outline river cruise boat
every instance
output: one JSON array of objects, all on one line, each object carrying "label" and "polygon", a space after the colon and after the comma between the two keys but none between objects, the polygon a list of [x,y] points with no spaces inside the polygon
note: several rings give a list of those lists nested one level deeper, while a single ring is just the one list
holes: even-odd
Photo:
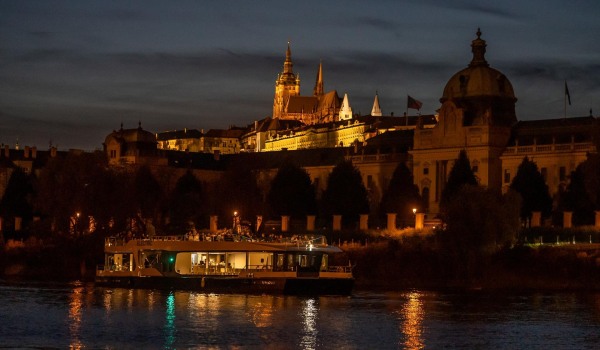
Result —
[{"label": "river cruise boat", "polygon": [[271,293],[321,295],[350,295],[354,282],[351,264],[347,266],[329,266],[330,257],[343,251],[339,247],[328,245],[324,237],[296,237],[265,240],[259,240],[231,235],[225,236],[158,236],[151,239],[137,239],[127,240],[109,237],[105,241],[105,263],[96,269],[96,283],[100,285],[117,286],[136,288],[166,288],[205,291],[211,293]]}]

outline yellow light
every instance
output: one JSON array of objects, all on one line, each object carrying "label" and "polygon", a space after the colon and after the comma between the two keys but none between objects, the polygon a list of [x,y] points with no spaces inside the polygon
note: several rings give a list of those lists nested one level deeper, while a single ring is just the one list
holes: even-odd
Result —
[{"label": "yellow light", "polygon": [[417,210],[418,209],[414,208],[412,210],[413,214],[416,214]]}]

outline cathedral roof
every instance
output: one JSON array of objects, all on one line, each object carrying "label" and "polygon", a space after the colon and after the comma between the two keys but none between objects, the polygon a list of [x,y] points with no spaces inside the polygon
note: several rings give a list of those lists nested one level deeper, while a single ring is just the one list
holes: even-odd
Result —
[{"label": "cathedral roof", "polygon": [[447,83],[444,89],[442,98],[439,101],[443,102],[450,99],[477,97],[498,97],[516,101],[512,85],[506,76],[498,70],[491,68],[485,58],[486,44],[485,40],[481,40],[481,31],[478,30],[476,39],[472,41],[472,49],[473,57],[468,67],[454,74]]},{"label": "cathedral roof", "polygon": [[319,104],[318,98],[314,96],[302,96],[297,95],[293,96],[290,96],[286,109],[287,113],[313,113],[317,108]]}]

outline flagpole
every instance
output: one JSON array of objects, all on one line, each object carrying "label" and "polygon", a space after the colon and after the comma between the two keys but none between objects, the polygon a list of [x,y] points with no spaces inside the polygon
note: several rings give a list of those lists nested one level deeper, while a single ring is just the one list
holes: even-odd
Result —
[{"label": "flagpole", "polygon": [[570,94],[568,88],[568,86],[565,79],[564,85],[565,83],[564,92],[564,117],[566,120],[567,106],[567,99],[570,106],[571,105],[571,101]]},{"label": "flagpole", "polygon": [[405,119],[405,126],[408,126],[408,94],[407,96],[407,101],[405,113],[404,115]]}]

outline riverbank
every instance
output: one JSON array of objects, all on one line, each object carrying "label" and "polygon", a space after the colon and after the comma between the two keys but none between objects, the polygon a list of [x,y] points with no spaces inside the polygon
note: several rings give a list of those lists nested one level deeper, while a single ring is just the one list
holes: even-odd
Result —
[{"label": "riverbank", "polygon": [[[349,261],[353,265],[357,290],[455,289],[484,290],[600,290],[600,244],[526,245],[501,250],[491,255],[468,254],[461,256],[442,250],[436,245],[423,239],[403,240],[387,239],[365,245],[352,245],[344,246],[345,253],[329,264],[336,265],[347,265]],[[93,281],[96,267],[102,260],[102,241],[89,240],[57,241],[50,243],[37,240],[31,240],[5,250],[0,258],[0,278],[45,281]]]},{"label": "riverbank", "polygon": [[400,245],[393,241],[375,243],[365,247],[346,249],[346,257],[355,265],[356,289],[375,289],[386,290],[421,289],[504,290],[593,290],[600,291],[600,244],[551,245],[525,245],[501,250],[488,256],[456,258],[426,245],[412,245],[408,247]]}]

